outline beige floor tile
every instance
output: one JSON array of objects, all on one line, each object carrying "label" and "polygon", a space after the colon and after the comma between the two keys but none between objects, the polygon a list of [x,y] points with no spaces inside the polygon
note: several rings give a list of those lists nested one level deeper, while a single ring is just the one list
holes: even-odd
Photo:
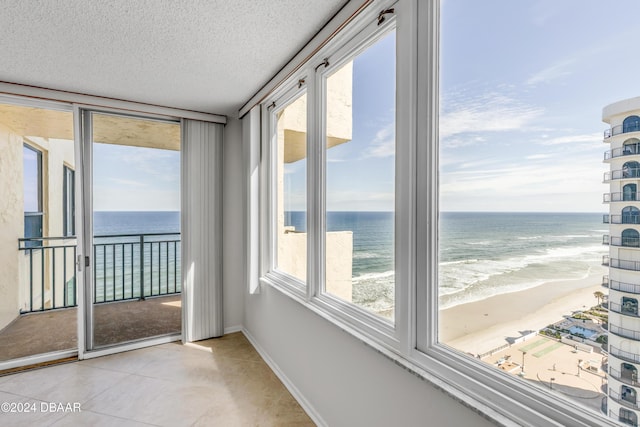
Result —
[{"label": "beige floor tile", "polygon": [[84,403],[109,388],[129,375],[124,373],[114,372],[107,373],[103,370],[84,366],[78,363],[69,363],[16,374],[9,376],[7,381],[0,384],[0,390],[10,393],[32,398],[39,399],[44,401],[70,403],[77,402]]},{"label": "beige floor tile", "polygon": [[0,392],[0,404],[1,408],[0,419],[0,425],[5,426],[32,426],[36,427],[45,426],[49,426],[65,416],[63,413],[53,413],[48,411],[48,406],[44,411],[41,405],[46,403],[37,399],[27,398],[4,392]]},{"label": "beige floor tile", "polygon": [[205,413],[218,393],[225,390],[221,388],[210,387],[179,383],[136,375],[131,375],[84,405],[86,409],[95,412],[112,415],[141,422],[164,426],[189,426]]},{"label": "beige floor tile", "polygon": [[152,425],[131,420],[115,417],[109,415],[101,414],[90,411],[83,411],[79,413],[68,413],[52,425],[54,427],[76,427],[80,426],[103,427],[147,427]]},{"label": "beige floor tile", "polygon": [[[16,425],[59,426],[89,425],[94,426],[217,426],[229,427],[240,426],[314,426],[311,420],[243,335],[238,333],[187,345],[173,343],[12,375],[0,378],[0,398],[60,402],[81,402],[82,413],[34,414],[30,417],[12,417]],[[4,422],[10,418],[0,417],[0,426],[11,425]]]}]

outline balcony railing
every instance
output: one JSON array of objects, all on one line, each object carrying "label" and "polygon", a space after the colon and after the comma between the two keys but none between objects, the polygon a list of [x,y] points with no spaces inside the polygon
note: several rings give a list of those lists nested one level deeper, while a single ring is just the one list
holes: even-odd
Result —
[{"label": "balcony railing", "polygon": [[614,325],[610,323],[608,328],[609,332],[619,336],[635,340],[640,342],[640,331],[638,331],[631,329],[624,328]]},{"label": "balcony railing", "polygon": [[602,286],[608,288],[610,284],[609,277],[608,275],[603,275],[602,282]]},{"label": "balcony railing", "polygon": [[143,299],[147,297],[181,293],[180,266],[180,233],[154,233],[152,234],[139,234],[94,236],[94,303],[99,303],[137,299]]},{"label": "balcony railing", "polygon": [[609,346],[609,354],[614,356],[622,360],[636,364],[640,363],[640,355],[636,353],[632,353],[627,351],[622,350],[614,346]]},{"label": "balcony railing", "polygon": [[19,261],[26,272],[26,283],[22,284],[23,290],[26,286],[26,293],[20,308],[20,313],[43,311],[61,308],[77,306],[76,277],[76,248],[75,237],[69,237],[46,237],[18,239],[18,249],[22,254]]},{"label": "balcony railing", "polygon": [[640,317],[638,313],[638,309],[637,304],[635,307],[627,306],[612,302],[609,302],[609,306],[608,307],[610,311],[628,316],[636,317]]},{"label": "balcony railing", "polygon": [[635,427],[637,427],[637,416],[633,412],[623,409],[620,410],[622,411],[624,410],[629,412],[630,413],[624,415],[620,414],[621,415],[617,414],[612,410],[610,410],[609,413],[610,418],[614,419],[618,419],[619,422],[623,424],[629,425]]},{"label": "balcony railing", "polygon": [[[151,234],[138,234],[95,236],[93,254],[94,294],[93,303],[100,303],[138,299],[154,296],[177,294],[181,292],[181,276],[180,233],[153,233]],[[76,244],[75,237],[48,237],[43,238],[19,239],[19,250],[25,253],[26,275],[26,303],[22,304],[21,313],[72,307],[77,306],[76,271]]]},{"label": "balcony railing", "polygon": [[602,265],[625,270],[640,271],[640,261],[622,260],[614,258],[610,258],[609,256],[603,256],[603,260]]},{"label": "balcony railing", "polygon": [[636,143],[634,144],[629,144],[622,147],[617,148],[610,150],[604,152],[604,160],[608,160],[614,158],[626,156],[636,155],[640,154],[640,143]]},{"label": "balcony railing", "polygon": [[636,284],[626,283],[613,280],[609,280],[607,276],[609,289],[624,292],[640,295],[640,285]]},{"label": "balcony railing", "polygon": [[640,214],[632,214],[614,215],[604,214],[603,217],[603,223],[608,224],[640,224]]},{"label": "balcony railing", "polygon": [[640,201],[640,193],[636,192],[615,192],[613,193],[604,193],[603,198],[603,203],[617,202],[624,201]]},{"label": "balcony railing", "polygon": [[603,244],[608,245],[614,246],[633,247],[640,247],[640,238],[636,237],[623,237],[615,236],[603,235]]},{"label": "balcony railing", "polygon": [[614,390],[613,391],[610,387],[609,392],[609,397],[611,398],[618,403],[623,405],[629,408],[636,410],[640,409],[640,408],[637,404],[635,397],[631,400],[626,400],[632,398],[622,397],[619,393]]},{"label": "balcony railing", "polygon": [[617,180],[631,178],[640,178],[640,168],[622,168],[624,169],[609,171],[611,172],[605,172],[603,180],[606,182],[613,180]]},{"label": "balcony railing", "polygon": [[619,371],[613,368],[609,368],[609,376],[617,380],[626,384],[631,385],[639,388],[640,384],[637,380],[637,373],[631,370],[627,370],[624,375]]},{"label": "balcony railing", "polygon": [[604,138],[606,139],[616,135],[625,133],[632,132],[640,131],[640,124],[636,123],[624,125],[617,125],[605,130],[604,133]]}]

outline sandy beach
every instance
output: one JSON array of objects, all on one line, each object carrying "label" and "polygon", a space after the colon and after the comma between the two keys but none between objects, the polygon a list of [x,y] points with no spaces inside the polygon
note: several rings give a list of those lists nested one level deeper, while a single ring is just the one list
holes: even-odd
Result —
[{"label": "sandy beach", "polygon": [[602,278],[602,270],[584,279],[552,282],[522,291],[499,295],[482,300],[452,307],[441,311],[439,321],[439,341],[465,352],[476,354],[490,350],[506,343],[506,338],[515,338],[560,320],[572,311],[585,309],[596,305],[597,301],[593,294],[598,290],[606,294],[606,289],[601,286]]}]

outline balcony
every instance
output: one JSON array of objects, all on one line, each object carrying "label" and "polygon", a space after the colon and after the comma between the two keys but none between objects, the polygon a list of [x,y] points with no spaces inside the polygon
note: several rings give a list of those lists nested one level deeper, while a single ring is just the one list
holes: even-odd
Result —
[{"label": "balcony", "polygon": [[[631,411],[621,408],[621,413],[617,415],[614,411],[610,410],[609,413],[610,418],[617,419],[620,423],[636,427],[638,426],[637,421],[637,417],[635,413]],[[626,411],[626,413],[622,413],[622,411]],[[606,410],[605,413],[606,415]]]},{"label": "balcony", "polygon": [[614,136],[625,133],[634,132],[640,131],[640,124],[636,123],[624,125],[617,125],[605,130],[604,133],[604,140]]},{"label": "balcony", "polygon": [[609,128],[604,131],[604,139],[610,138],[613,136],[620,135],[624,133],[635,132],[640,131],[640,123],[633,121],[635,122],[614,126]]},{"label": "balcony", "polygon": [[613,312],[628,316],[635,317],[639,317],[637,306],[633,307],[628,305],[627,306],[616,303],[609,301],[608,308],[611,312]]},{"label": "balcony", "polygon": [[612,180],[616,180],[636,178],[640,178],[640,169],[636,168],[622,168],[624,169],[610,171],[604,173],[603,181],[608,182]]},{"label": "balcony", "polygon": [[614,258],[610,258],[609,256],[603,256],[602,265],[625,270],[640,271],[640,261],[622,260]]},{"label": "balcony", "polygon": [[637,381],[637,372],[630,370],[626,370],[622,372],[610,367],[609,372],[609,376],[623,383],[636,387],[640,387],[640,382]]},{"label": "balcony", "polygon": [[606,161],[615,158],[627,156],[631,156],[640,155],[640,143],[634,143],[636,144],[631,144],[621,147],[610,150],[604,152],[604,160]]},{"label": "balcony", "polygon": [[609,332],[621,337],[632,339],[636,341],[640,341],[640,331],[624,328],[614,325],[610,323],[608,328]]},{"label": "balcony", "polygon": [[627,192],[625,193],[621,192],[616,192],[612,193],[605,193],[603,196],[603,203],[617,202],[626,201],[640,201],[640,193],[636,192]]},{"label": "balcony", "polygon": [[619,246],[624,247],[640,247],[640,238],[634,237],[623,237],[615,236],[603,235],[603,245]]},{"label": "balcony", "polygon": [[[640,285],[637,284],[625,283],[609,279],[607,275],[603,280],[603,285],[608,288],[612,290],[634,294],[640,295]],[[606,279],[606,285],[604,284]]]},{"label": "balcony", "polygon": [[609,346],[609,354],[614,356],[619,359],[624,361],[639,364],[640,362],[640,355],[626,351],[620,349],[614,346]]},{"label": "balcony", "polygon": [[637,403],[635,396],[630,398],[629,394],[625,395],[621,395],[617,392],[609,388],[609,397],[616,402],[628,408],[636,410],[640,410],[640,408]]},{"label": "balcony", "polygon": [[[94,252],[94,345],[100,346],[180,332],[181,326],[180,234],[161,233],[157,234],[95,236]],[[77,348],[76,308],[77,296],[75,268],[76,246],[74,237],[50,237],[19,240],[20,261],[22,272],[20,315],[0,332],[0,360],[8,360],[38,354]]]},{"label": "balcony", "polygon": [[[95,236],[93,253],[94,273],[94,303],[101,303],[130,300],[140,300],[149,297],[177,294],[181,293],[180,266],[179,233],[155,233],[151,234],[138,234]],[[26,265],[27,301],[21,309],[21,314],[76,306],[76,281],[75,270],[76,250],[75,237],[47,237],[43,238],[19,239],[19,251],[23,252]]]},{"label": "balcony", "polygon": [[636,214],[617,215],[613,215],[605,214],[603,217],[603,223],[608,224],[636,224],[636,225],[640,224],[640,215]]}]

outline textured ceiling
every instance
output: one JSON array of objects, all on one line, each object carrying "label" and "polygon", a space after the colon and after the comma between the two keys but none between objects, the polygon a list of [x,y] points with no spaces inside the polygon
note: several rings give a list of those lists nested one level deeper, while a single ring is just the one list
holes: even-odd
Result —
[{"label": "textured ceiling", "polygon": [[97,1],[75,0],[42,1],[32,0],[2,0],[0,17],[0,81],[24,84],[192,110],[234,116],[240,107],[301,48],[339,9],[346,0],[103,0]]}]

